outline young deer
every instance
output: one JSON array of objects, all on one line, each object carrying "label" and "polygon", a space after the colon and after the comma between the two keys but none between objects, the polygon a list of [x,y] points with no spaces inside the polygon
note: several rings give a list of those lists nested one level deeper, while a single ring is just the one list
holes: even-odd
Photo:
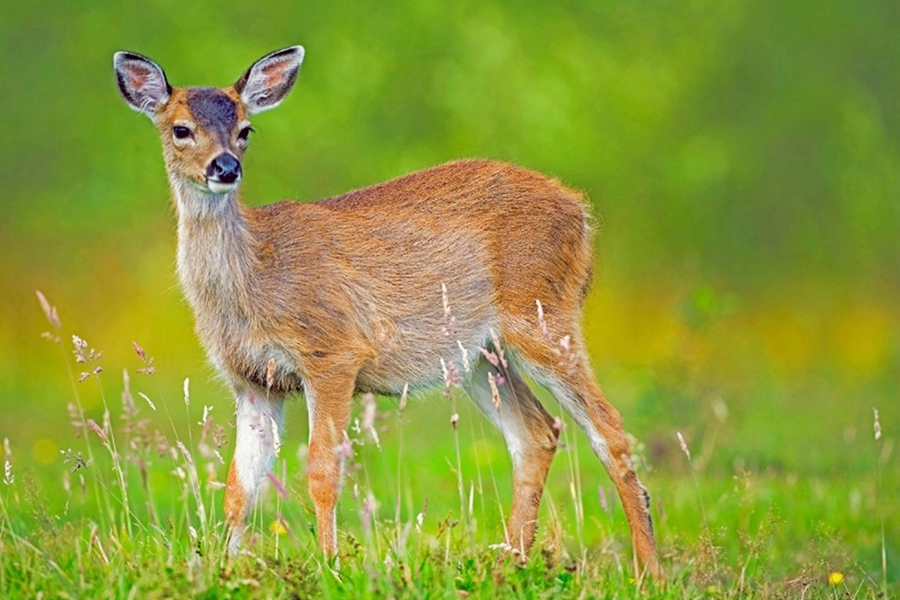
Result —
[{"label": "young deer", "polygon": [[[580,312],[591,279],[592,259],[588,211],[582,196],[541,174],[499,162],[476,160],[454,162],[315,203],[282,202],[258,208],[245,207],[237,194],[252,115],[277,106],[294,86],[305,51],[298,45],[265,56],[227,88],[172,88],[158,64],[131,51],[115,53],[114,65],[120,91],[130,107],[150,117],[159,132],[178,217],[177,271],[196,319],[196,328],[212,363],[233,388],[236,399],[237,440],[226,488],[225,515],[231,531],[230,548],[236,552],[261,483],[271,464],[287,395],[304,394],[310,422],[307,478],[316,513],[318,541],[326,556],[337,553],[336,513],[343,463],[340,450],[349,424],[352,396],[360,391],[398,396],[407,384],[413,389],[438,385],[443,379],[442,362],[461,364],[461,351],[474,360],[470,370],[460,368],[466,392],[505,437],[514,465],[514,495],[507,530],[507,543],[526,557],[532,543],[540,500],[557,441],[558,428],[522,378],[523,372],[548,389],[585,432],[619,492],[629,523],[637,561],[652,575],[660,575],[647,494],[636,475],[619,413],[605,398],[590,369],[580,328]],[[480,352],[489,342],[503,344],[510,362]],[[498,386],[493,378],[501,371],[505,380]]]}]

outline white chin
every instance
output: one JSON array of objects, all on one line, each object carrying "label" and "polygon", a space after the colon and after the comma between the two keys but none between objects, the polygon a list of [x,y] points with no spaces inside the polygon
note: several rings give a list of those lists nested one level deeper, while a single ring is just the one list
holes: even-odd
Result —
[{"label": "white chin", "polygon": [[212,181],[207,181],[207,186],[212,193],[219,194],[225,194],[233,192],[238,186],[239,180],[232,183],[227,183]]}]

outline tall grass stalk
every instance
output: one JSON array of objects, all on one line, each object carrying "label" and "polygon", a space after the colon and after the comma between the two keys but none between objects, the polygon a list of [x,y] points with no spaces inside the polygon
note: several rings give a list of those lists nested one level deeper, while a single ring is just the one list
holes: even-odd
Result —
[{"label": "tall grass stalk", "polygon": [[121,458],[118,451],[115,438],[114,429],[111,425],[110,413],[99,372],[94,375],[104,409],[103,428],[109,437],[108,441],[104,444],[109,452],[113,462],[113,468],[118,478],[122,496],[121,502],[125,510],[126,528],[130,539],[133,539],[133,526],[132,528],[133,515],[128,494],[128,487],[124,471],[122,467]]},{"label": "tall grass stalk", "polygon": [[877,494],[876,503],[880,517],[881,523],[881,545],[882,589],[884,598],[888,598],[887,567],[887,559],[885,533],[885,521],[884,510],[881,504],[881,498],[883,494],[883,464],[887,459],[885,452],[885,444],[881,442],[882,432],[878,409],[873,407],[873,423],[874,437],[877,449],[880,444],[881,448],[877,455],[877,478],[878,482],[876,494]]},{"label": "tall grass stalk", "polygon": [[694,486],[700,507],[706,536],[706,544],[712,560],[714,569],[718,572],[718,564],[716,554],[714,549],[712,536],[699,483],[696,471],[693,464],[691,454],[688,446],[680,431],[676,433],[681,450],[687,458]]}]

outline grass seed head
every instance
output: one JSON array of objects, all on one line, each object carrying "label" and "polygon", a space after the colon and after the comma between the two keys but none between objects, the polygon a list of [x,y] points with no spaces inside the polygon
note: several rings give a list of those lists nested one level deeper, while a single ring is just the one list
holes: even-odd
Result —
[{"label": "grass seed head", "polygon": [[676,433],[681,449],[690,462],[691,456],[689,449],[685,440],[680,431],[676,432]]},{"label": "grass seed head", "polygon": [[88,419],[87,424],[88,428],[98,436],[103,442],[105,444],[109,441],[106,434],[100,426],[92,419]]},{"label": "grass seed head", "polygon": [[141,392],[138,392],[138,395],[142,397],[147,403],[155,413],[156,409],[155,405],[150,399],[147,395]]},{"label": "grass seed head", "polygon": [[497,385],[497,379],[493,373],[489,372],[487,376],[491,393],[492,401],[496,409],[499,410],[501,406],[501,399]]},{"label": "grass seed head", "polygon": [[444,321],[442,329],[445,336],[449,336],[454,334],[456,330],[456,320],[451,311],[446,284],[441,282],[442,297]]},{"label": "grass seed head", "polygon": [[267,363],[266,376],[266,383],[267,391],[271,390],[274,385],[275,365],[275,358],[269,358]]},{"label": "grass seed head", "polygon": [[497,334],[492,327],[489,331],[491,336],[492,342],[500,364],[504,369],[508,369],[508,364],[499,338]]},{"label": "grass seed head", "polygon": [[461,384],[462,380],[457,369],[452,361],[445,361],[441,356],[440,361],[442,368],[445,385],[444,390],[444,395],[449,396],[451,388],[455,386],[459,386]]},{"label": "grass seed head", "polygon": [[399,402],[398,407],[398,413],[403,413],[407,405],[409,388],[409,383],[405,383]]}]

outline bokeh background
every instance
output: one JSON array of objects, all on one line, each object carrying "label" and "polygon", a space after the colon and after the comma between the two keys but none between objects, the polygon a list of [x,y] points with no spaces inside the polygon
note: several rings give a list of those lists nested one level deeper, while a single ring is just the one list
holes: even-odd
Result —
[{"label": "bokeh background", "polygon": [[[61,461],[57,450],[74,444],[65,406],[73,394],[58,350],[38,335],[48,328],[33,292],[39,288],[58,306],[64,327],[103,351],[110,399],[116,400],[121,368],[138,369],[131,342],[138,341],[157,361],[149,396],[178,404],[182,379],[191,377],[194,400],[227,416],[231,401],[205,361],[174,274],[175,222],[156,133],[148,120],[125,107],[117,93],[111,65],[114,50],[130,49],[154,58],[175,85],[228,85],[263,53],[300,42],[307,51],[296,89],[279,109],[259,116],[245,167],[244,197],[251,206],[286,198],[311,201],[460,157],[491,157],[542,170],[587,193],[600,220],[595,287],[588,300],[585,326],[596,373],[645,449],[659,496],[666,497],[664,473],[686,475],[674,434],[679,429],[701,448],[706,468],[725,485],[742,469],[840,482],[877,463],[871,444],[873,407],[879,407],[887,439],[896,439],[900,408],[900,6],[895,0],[808,2],[801,0],[724,0],[609,2],[415,1],[400,3],[261,1],[250,3],[170,2],[109,3],[87,0],[67,3],[18,3],[5,7],[0,22],[0,126],[0,196],[4,207],[0,227],[0,433],[37,472]],[[410,408],[411,437],[440,468],[419,478],[418,486],[455,485],[442,457],[454,452],[445,399]],[[304,442],[306,410],[297,402],[289,412],[288,443]],[[832,499],[862,524],[867,508],[842,491]],[[101,415],[100,398],[93,390],[81,398],[90,414]],[[895,474],[897,460],[888,456],[886,471]],[[505,460],[496,437],[496,460]]]}]

